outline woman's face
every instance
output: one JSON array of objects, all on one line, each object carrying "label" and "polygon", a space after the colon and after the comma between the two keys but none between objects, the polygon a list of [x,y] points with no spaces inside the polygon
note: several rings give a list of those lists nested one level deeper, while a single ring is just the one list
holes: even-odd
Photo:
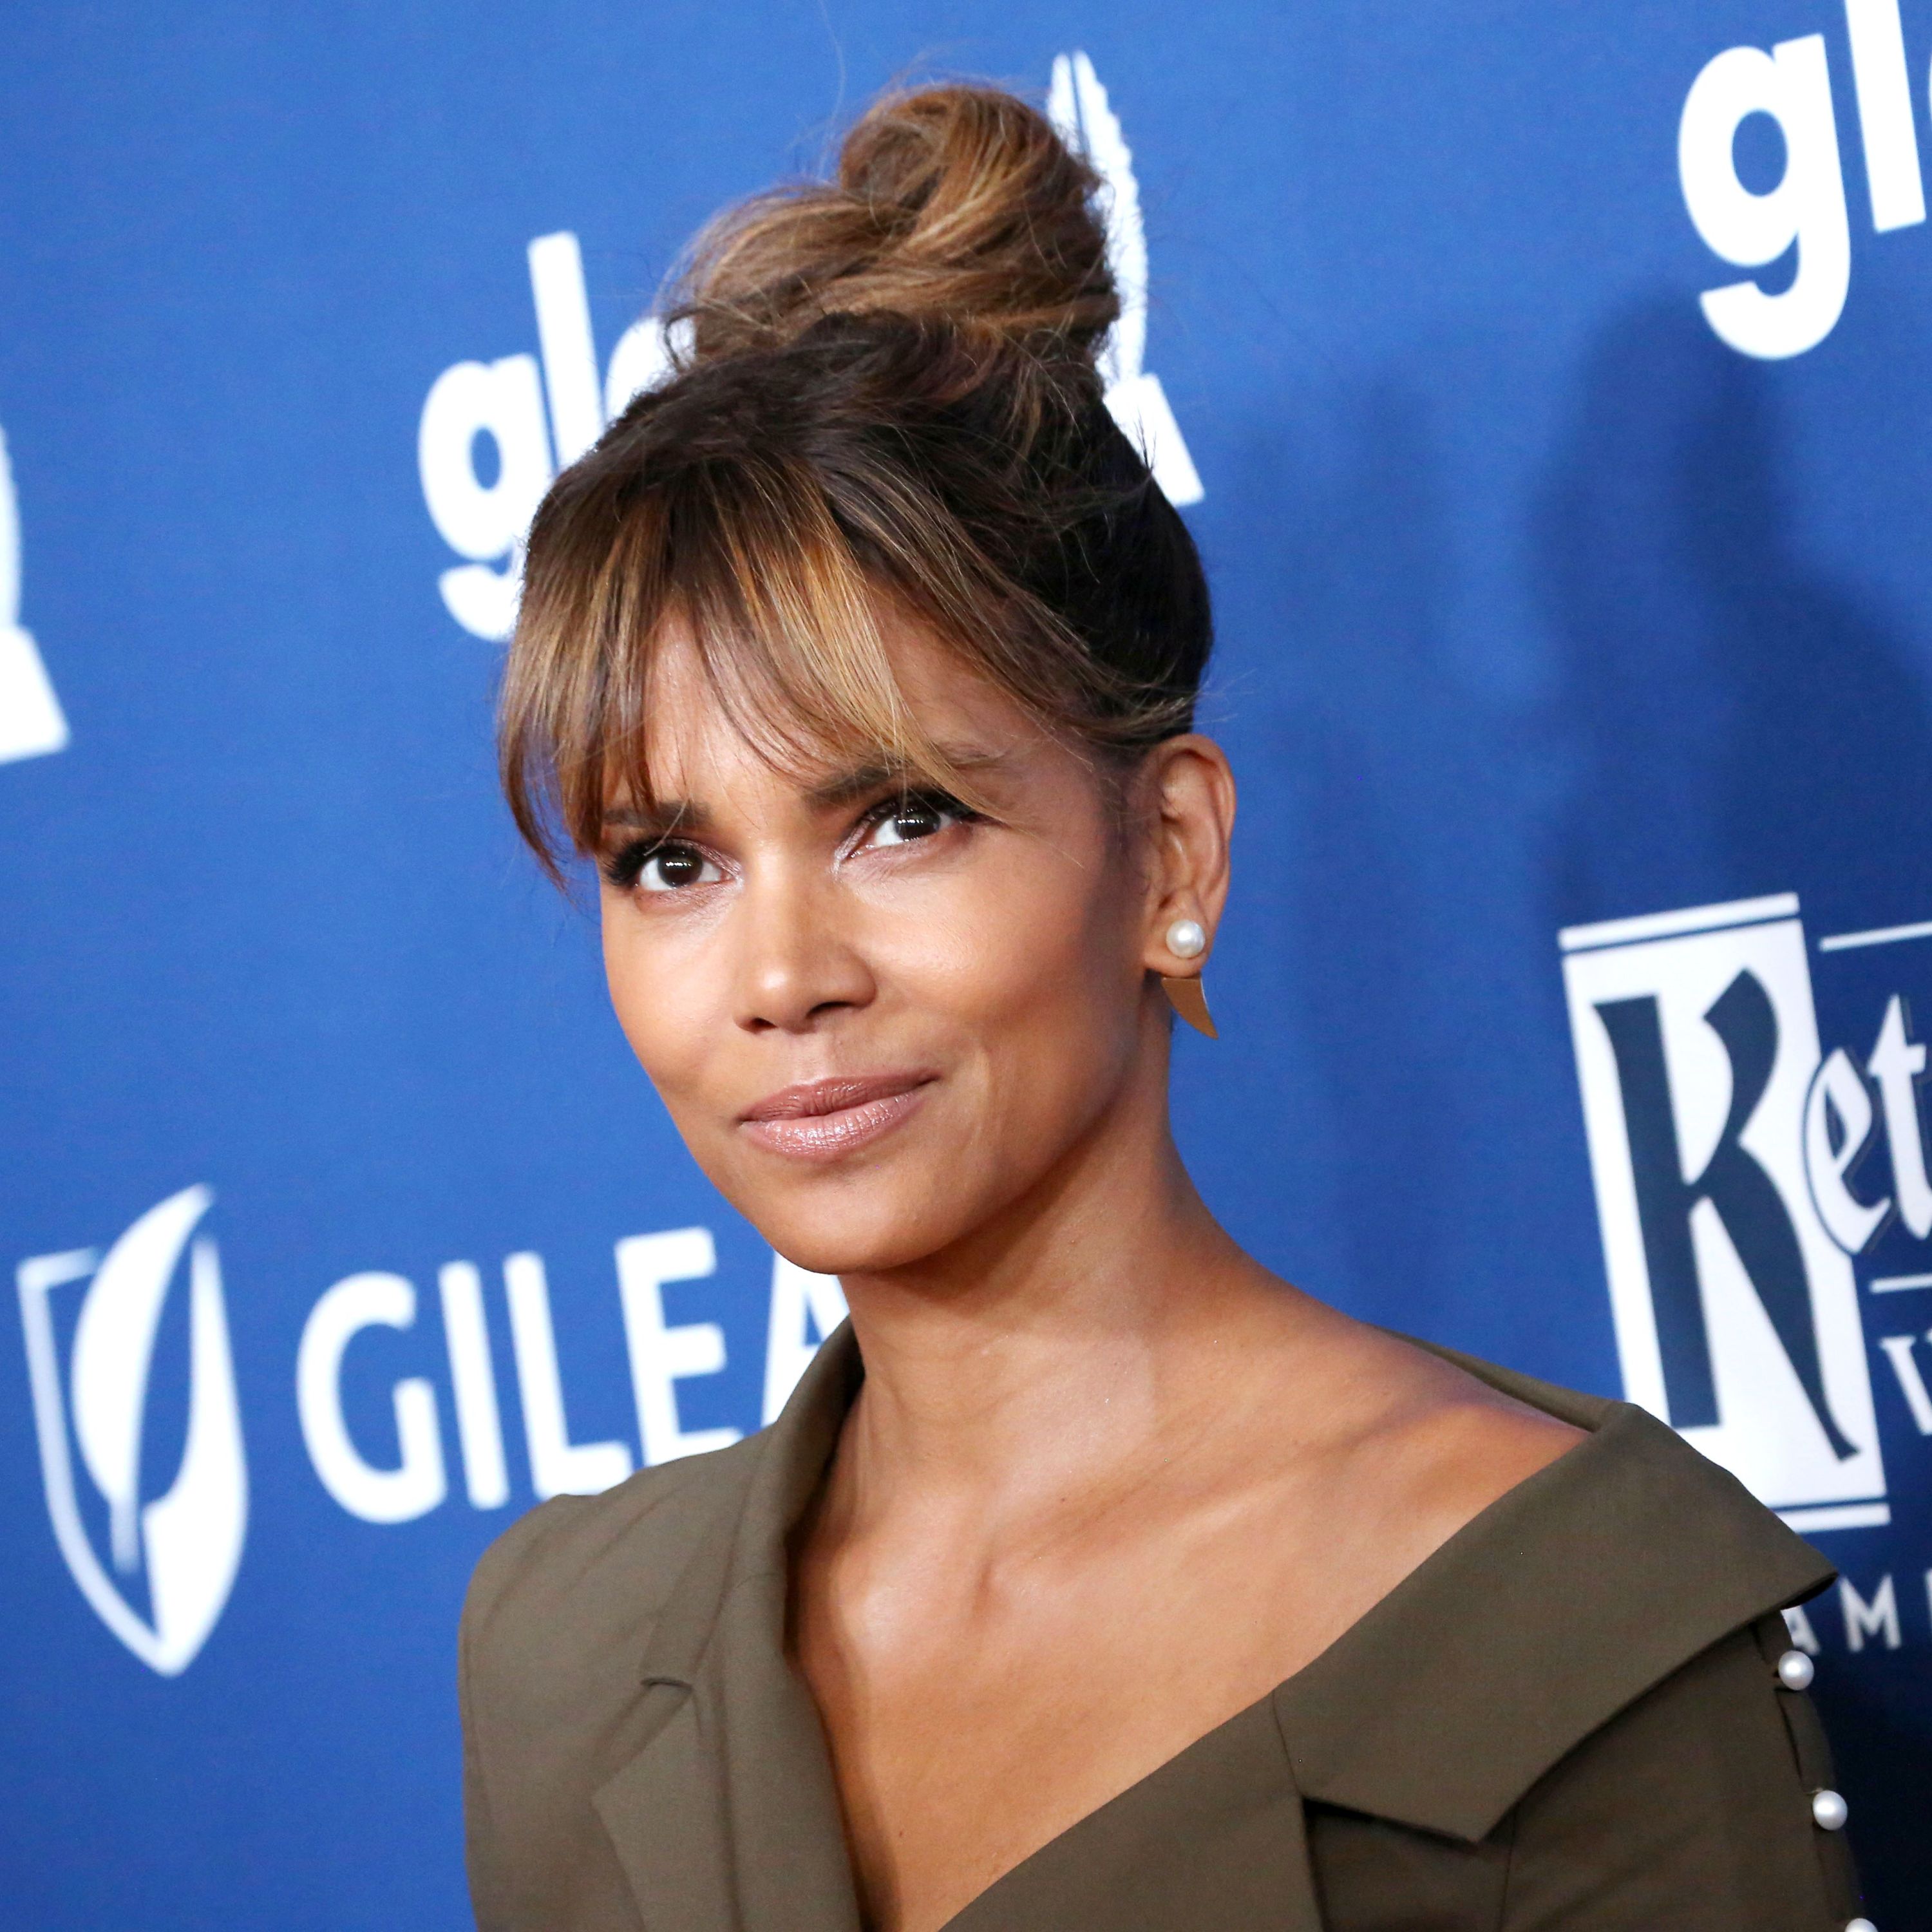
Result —
[{"label": "woman's face", "polygon": [[1159,952],[1160,867],[1122,832],[1093,772],[995,689],[960,668],[909,624],[886,626],[902,689],[927,731],[970,773],[990,807],[980,816],[875,769],[776,772],[723,716],[688,644],[669,643],[654,677],[650,778],[668,817],[646,824],[618,797],[608,819],[601,908],[608,977],[620,1023],[693,1154],[716,1186],[790,1259],[828,1274],[882,1270],[935,1255],[1040,1187],[1141,1082],[1164,1078],[1166,1028],[1145,978]]}]

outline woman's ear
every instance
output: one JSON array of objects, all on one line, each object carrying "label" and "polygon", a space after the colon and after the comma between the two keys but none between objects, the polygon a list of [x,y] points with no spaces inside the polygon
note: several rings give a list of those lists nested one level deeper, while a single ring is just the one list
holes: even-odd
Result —
[{"label": "woman's ear", "polygon": [[[1230,841],[1236,807],[1235,784],[1228,759],[1216,742],[1202,734],[1190,732],[1164,741],[1149,752],[1142,775],[1147,835],[1150,842],[1144,964],[1163,978],[1189,977],[1199,974],[1210,950],[1228,890]],[[1200,928],[1198,944],[1187,926]]]}]

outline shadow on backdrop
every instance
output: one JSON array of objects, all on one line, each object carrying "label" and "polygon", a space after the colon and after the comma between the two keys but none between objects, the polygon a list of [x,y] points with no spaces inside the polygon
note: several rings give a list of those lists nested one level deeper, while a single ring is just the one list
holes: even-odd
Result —
[{"label": "shadow on backdrop", "polygon": [[[1796,890],[1810,934],[1932,916],[1932,718],[1902,642],[1802,554],[1780,480],[1790,464],[1779,432],[1780,371],[1726,351],[1680,302],[1634,312],[1608,329],[1586,362],[1578,410],[1552,464],[1534,532],[1540,590],[1558,652],[1558,720],[1574,778],[1551,861],[1553,926]],[[1819,1697],[1834,1734],[1873,1919],[1892,1932],[1932,1925],[1932,1845],[1922,1826],[1923,1794],[1932,1790],[1932,1694],[1903,1652],[1898,1663],[1821,1672]]]},{"label": "shadow on backdrop", "polygon": [[[1457,596],[1468,594],[1467,559],[1460,566],[1440,399],[1387,374],[1316,394],[1298,422],[1253,429],[1233,490],[1271,508],[1265,542],[1244,553],[1223,608],[1229,632],[1270,640],[1267,757],[1244,776],[1244,812],[1266,813],[1275,934],[1299,1060],[1321,1099],[1318,1145],[1334,1278],[1308,1282],[1368,1318],[1409,1328],[1576,1386],[1598,1386],[1612,1349],[1540,857],[1546,762],[1534,709],[1459,661],[1451,637]],[[1510,1292],[1526,1275],[1545,1285],[1532,1297]]]},{"label": "shadow on backdrop", "polygon": [[[1281,916],[1283,944],[1303,950],[1294,999],[1314,1076],[1323,1091],[1334,1225],[1352,1312],[1382,1322],[1412,1310],[1417,1283],[1453,1278],[1449,1236],[1440,1212],[1453,1187],[1449,1133],[1460,1099],[1452,1050],[1425,963],[1433,958],[1425,857],[1415,847],[1414,798],[1430,794],[1432,774],[1412,740],[1417,716],[1431,713],[1444,546],[1438,453],[1430,448],[1420,404],[1387,384],[1346,398],[1330,433],[1339,435],[1339,464],[1326,475],[1311,474],[1308,436],[1257,438],[1247,451],[1239,490],[1279,507],[1270,544],[1246,566],[1288,666],[1270,746],[1292,803]],[[1441,745],[1462,736],[1438,713]]]},{"label": "shadow on backdrop", "polygon": [[1556,915],[1565,924],[1796,889],[1812,932],[1926,916],[1932,908],[1932,725],[1925,693],[1900,643],[1798,551],[1781,488],[1775,370],[1727,352],[1676,302],[1633,315],[1608,332],[1585,367],[1580,406],[1538,510],[1535,548],[1544,601],[1562,662],[1558,702],[1576,770],[1553,879]]}]

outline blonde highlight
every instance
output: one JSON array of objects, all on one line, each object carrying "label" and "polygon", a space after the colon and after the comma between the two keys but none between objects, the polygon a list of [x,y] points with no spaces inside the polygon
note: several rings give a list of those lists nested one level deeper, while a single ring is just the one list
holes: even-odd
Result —
[{"label": "blonde highlight", "polygon": [[1092,356],[1116,310],[1090,174],[1034,110],[994,89],[948,87],[890,98],[871,110],[844,144],[838,179],[758,197],[701,236],[667,309],[684,338],[674,380],[639,399],[545,498],[529,537],[522,610],[500,692],[500,750],[504,787],[519,830],[554,874],[566,846],[593,852],[613,789],[645,797],[652,663],[673,632],[688,638],[727,716],[760,753],[788,767],[856,752],[968,799],[972,786],[922,730],[897,683],[880,616],[891,605],[1053,731],[1117,759],[1186,726],[1210,637],[1205,588],[1190,539],[1105,408]]}]

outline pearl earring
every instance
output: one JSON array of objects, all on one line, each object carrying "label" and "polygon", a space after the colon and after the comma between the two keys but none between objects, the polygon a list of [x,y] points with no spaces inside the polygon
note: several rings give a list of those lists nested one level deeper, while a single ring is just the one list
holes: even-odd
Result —
[{"label": "pearl earring", "polygon": [[1179,958],[1190,959],[1198,957],[1205,951],[1208,942],[1205,931],[1199,922],[1192,919],[1181,919],[1172,922],[1165,936],[1168,950]]}]

